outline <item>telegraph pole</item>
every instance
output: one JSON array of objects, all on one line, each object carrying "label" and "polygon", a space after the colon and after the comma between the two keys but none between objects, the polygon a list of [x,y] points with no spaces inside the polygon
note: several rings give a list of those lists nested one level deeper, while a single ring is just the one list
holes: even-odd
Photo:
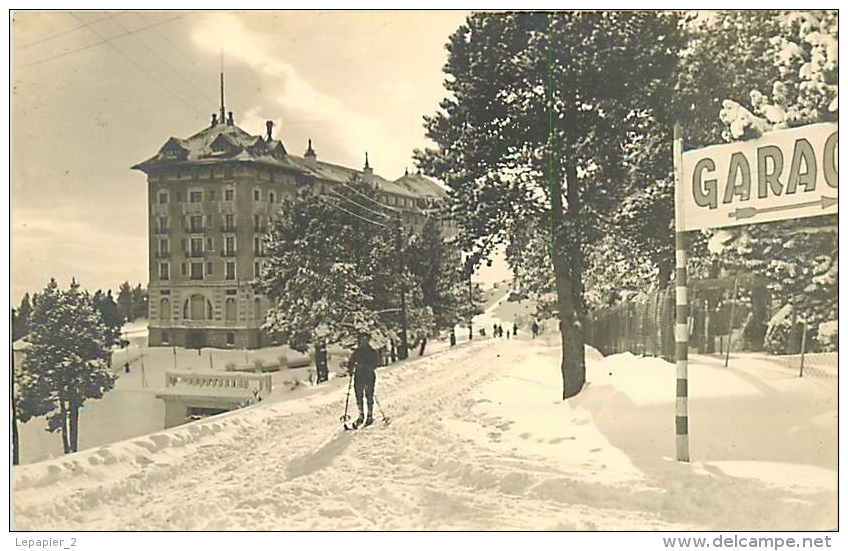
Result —
[{"label": "telegraph pole", "polygon": [[473,272],[473,268],[469,266],[468,276],[469,298],[469,316],[468,320],[469,336],[469,341],[473,340],[473,326],[472,322],[474,309],[473,293],[472,276]]},{"label": "telegraph pole", "polygon": [[401,332],[400,337],[399,359],[403,360],[408,357],[407,317],[406,311],[405,288],[403,269],[402,248],[402,225],[399,211],[396,216],[396,228],[395,241],[400,287]]}]

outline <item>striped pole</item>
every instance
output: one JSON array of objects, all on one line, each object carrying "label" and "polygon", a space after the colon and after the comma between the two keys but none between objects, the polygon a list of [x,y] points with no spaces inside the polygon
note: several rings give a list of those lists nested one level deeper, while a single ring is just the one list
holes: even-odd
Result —
[{"label": "striped pole", "polygon": [[676,247],[675,264],[676,298],[675,348],[676,370],[676,403],[675,422],[676,456],[678,461],[689,462],[688,412],[688,312],[687,274],[686,233],[680,229],[684,227],[681,220],[682,212],[680,205],[682,198],[682,137],[679,123],[674,124],[673,146],[675,189],[675,243]]}]

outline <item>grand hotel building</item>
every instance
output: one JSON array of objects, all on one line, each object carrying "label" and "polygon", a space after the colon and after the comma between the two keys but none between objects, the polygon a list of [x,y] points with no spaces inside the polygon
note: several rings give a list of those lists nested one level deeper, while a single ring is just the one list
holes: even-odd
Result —
[{"label": "grand hotel building", "polygon": [[149,345],[159,346],[259,348],[271,344],[271,336],[261,329],[268,306],[267,298],[253,290],[253,281],[264,263],[263,236],[284,199],[295,200],[297,189],[305,186],[322,195],[347,182],[354,173],[374,184],[384,203],[400,211],[405,227],[422,228],[425,210],[447,194],[441,186],[419,174],[407,174],[393,181],[378,176],[367,163],[362,171],[318,160],[311,141],[302,157],[290,154],[280,140],[272,138],[273,123],[268,123],[266,136],[252,136],[234,124],[232,113],[225,119],[223,106],[219,115],[213,116],[211,125],[186,139],[171,137],[154,156],[132,167],[147,174],[149,225]]}]

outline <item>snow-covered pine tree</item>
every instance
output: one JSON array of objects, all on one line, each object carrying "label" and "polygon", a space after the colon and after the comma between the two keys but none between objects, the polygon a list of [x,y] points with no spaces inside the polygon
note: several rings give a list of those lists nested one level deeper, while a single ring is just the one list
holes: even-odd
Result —
[{"label": "snow-covered pine tree", "polygon": [[375,346],[385,345],[396,336],[398,278],[396,273],[390,217],[378,205],[374,187],[354,176],[346,185],[334,187],[332,193],[320,196],[311,188],[299,189],[297,200],[285,202],[273,220],[265,238],[266,264],[257,282],[257,289],[272,301],[264,324],[267,330],[280,333],[291,347],[303,351],[319,340],[353,346],[358,330],[371,331]]},{"label": "snow-covered pine tree", "polygon": [[[748,26],[735,40],[754,41],[754,45],[742,59],[750,60],[732,93],[724,94],[719,117],[723,139],[728,141],[755,138],[768,131],[826,121],[838,121],[838,12],[831,10],[765,12],[754,16],[758,22],[759,38],[752,37]],[[771,351],[781,353],[798,351],[802,319],[808,326],[807,348],[821,346],[832,349],[830,329],[838,319],[838,221],[836,215],[820,217],[735,228],[730,231],[732,237],[727,240],[726,263],[742,270],[760,273],[768,278],[773,296],[779,301],[766,330],[766,345]],[[721,13],[709,31],[743,29],[745,20],[736,13]],[[714,51],[692,49],[693,55],[714,64]],[[828,338],[818,339],[819,326],[825,326]]]},{"label": "snow-covered pine tree", "polygon": [[48,431],[61,431],[64,453],[70,453],[78,450],[79,410],[87,399],[97,399],[113,388],[115,377],[107,368],[107,357],[110,353],[108,331],[99,314],[94,310],[91,297],[80,291],[79,284],[73,281],[67,291],[61,291],[52,278],[41,294],[32,315],[28,349],[23,364],[17,373],[17,412],[21,421],[25,422],[33,417],[48,414]]},{"label": "snow-covered pine tree", "polygon": [[420,234],[412,234],[407,241],[404,251],[404,264],[411,284],[407,288],[411,290],[408,302],[411,307],[409,325],[422,355],[425,348],[427,339],[456,325],[460,320],[459,288],[464,286],[457,278],[458,268],[456,254],[449,248],[453,245],[445,243],[436,215],[431,215],[426,221]]},{"label": "snow-covered pine tree", "polygon": [[463,247],[488,256],[495,245],[509,241],[522,228],[512,223],[518,219],[535,217],[551,221],[551,253],[562,345],[562,399],[578,394],[585,383],[583,272],[585,244],[590,242],[618,198],[623,171],[622,150],[638,133],[647,114],[662,108],[682,43],[676,14],[653,12],[558,12],[554,13],[474,14],[450,38],[446,85],[448,93],[435,116],[425,118],[428,135],[440,149],[415,152],[420,166],[429,174],[437,176],[454,190],[456,217],[463,229]]}]

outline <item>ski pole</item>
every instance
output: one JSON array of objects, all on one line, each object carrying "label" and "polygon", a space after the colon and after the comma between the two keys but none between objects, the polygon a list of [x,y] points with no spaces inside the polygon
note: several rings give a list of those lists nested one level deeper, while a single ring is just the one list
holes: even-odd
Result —
[{"label": "ski pole", "polygon": [[383,424],[387,427],[391,422],[391,418],[385,415],[384,411],[376,397],[375,395],[374,397],[374,401],[381,415]]},{"label": "ski pole", "polygon": [[349,419],[348,410],[349,406],[349,402],[350,392],[353,382],[353,375],[349,373],[349,383],[347,391],[345,406],[345,410],[343,415],[339,420],[346,424]]}]

